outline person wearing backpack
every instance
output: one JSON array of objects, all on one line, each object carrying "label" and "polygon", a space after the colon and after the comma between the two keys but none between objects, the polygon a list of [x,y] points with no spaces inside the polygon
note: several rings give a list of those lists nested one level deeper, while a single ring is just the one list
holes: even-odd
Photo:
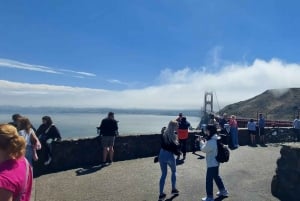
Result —
[{"label": "person wearing backpack", "polygon": [[219,163],[216,159],[216,158],[218,151],[217,141],[219,138],[218,134],[217,136],[217,131],[216,126],[208,124],[205,131],[206,137],[206,139],[201,139],[200,141],[200,145],[201,151],[205,152],[206,154],[207,171],[206,176],[206,197],[202,198],[202,201],[214,201],[213,190],[213,180],[214,180],[219,190],[216,195],[219,197],[219,196],[223,196],[227,197],[229,193],[225,187],[221,178],[219,175]]}]

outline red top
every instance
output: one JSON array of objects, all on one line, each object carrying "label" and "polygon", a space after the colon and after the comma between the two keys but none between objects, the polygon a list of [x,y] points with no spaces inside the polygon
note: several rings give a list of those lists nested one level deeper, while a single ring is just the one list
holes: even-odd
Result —
[{"label": "red top", "polygon": [[188,137],[188,129],[178,129],[177,131],[178,135],[178,139],[182,139],[180,140],[184,139],[187,139]]}]

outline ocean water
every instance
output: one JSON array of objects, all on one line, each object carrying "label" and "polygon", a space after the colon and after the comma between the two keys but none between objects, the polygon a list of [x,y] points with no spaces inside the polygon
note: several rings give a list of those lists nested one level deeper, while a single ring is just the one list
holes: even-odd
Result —
[{"label": "ocean water", "polygon": [[[59,130],[61,134],[63,139],[80,138],[88,137],[97,136],[97,132],[96,127],[100,125],[101,120],[107,116],[107,113],[103,114],[95,113],[52,113],[47,115],[51,116],[52,120]],[[174,120],[176,116],[161,115],[145,114],[115,114],[115,118],[118,122],[119,130],[119,135],[133,135],[154,134],[160,133],[161,128],[167,125],[170,120]],[[44,115],[33,113],[34,114],[26,113],[22,113],[22,115],[28,117],[35,128],[37,129],[41,123],[41,119]],[[193,128],[197,127],[200,121],[200,117],[192,117],[187,116],[187,119],[191,124]],[[0,123],[6,123],[11,121],[11,114],[0,113]]]}]

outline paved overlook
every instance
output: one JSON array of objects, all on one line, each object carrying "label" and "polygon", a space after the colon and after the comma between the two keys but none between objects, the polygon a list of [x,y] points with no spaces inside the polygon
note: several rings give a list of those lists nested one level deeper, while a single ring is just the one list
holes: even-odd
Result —
[{"label": "paved overlook", "polygon": [[[158,184],[160,176],[160,168],[158,163],[153,164],[153,157],[134,160],[116,162],[109,166],[103,168],[96,166],[70,170],[41,176],[35,179],[35,187],[32,200],[39,201],[154,201],[158,200]],[[276,167],[276,162],[280,155],[280,150],[281,146],[268,145],[268,147],[254,147],[243,146],[236,150],[231,151],[231,157],[229,162],[221,165],[220,173],[226,186],[230,193],[230,197],[216,200],[233,201],[275,201],[279,200],[271,195],[271,183]],[[206,164],[205,159],[200,159],[199,156],[188,152],[186,161],[182,164],[177,165],[177,186],[180,192],[179,196],[175,197],[171,197],[170,193],[171,189],[170,184],[170,172],[168,172],[165,189],[167,196],[167,201],[199,201],[205,194],[205,184]],[[218,191],[214,184],[214,192]],[[206,156],[201,152],[196,152],[201,155]]]}]

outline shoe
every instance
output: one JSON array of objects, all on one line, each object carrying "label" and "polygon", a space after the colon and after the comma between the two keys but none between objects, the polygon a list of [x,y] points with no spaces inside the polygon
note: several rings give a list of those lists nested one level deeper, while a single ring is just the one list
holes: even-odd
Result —
[{"label": "shoe", "polygon": [[49,156],[48,160],[45,162],[44,161],[44,165],[46,165],[46,166],[50,164],[52,160],[53,159]]},{"label": "shoe", "polygon": [[176,188],[172,190],[171,193],[172,194],[176,194],[174,195],[179,194],[179,192]]},{"label": "shoe", "polygon": [[158,156],[154,157],[154,163],[156,163],[160,160],[159,159]]},{"label": "shoe", "polygon": [[159,198],[160,200],[166,198],[166,194],[164,193],[163,193],[159,195]]},{"label": "shoe", "polygon": [[228,190],[225,189],[225,190],[220,191],[215,194],[219,197],[221,196],[228,197],[229,193]]},{"label": "shoe", "polygon": [[200,200],[204,201],[214,201],[214,198],[205,197]]}]

